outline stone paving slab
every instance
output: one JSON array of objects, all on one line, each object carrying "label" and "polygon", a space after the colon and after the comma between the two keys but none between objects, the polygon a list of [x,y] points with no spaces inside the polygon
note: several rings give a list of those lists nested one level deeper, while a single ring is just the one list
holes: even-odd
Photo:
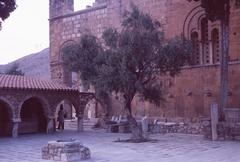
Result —
[{"label": "stone paving slab", "polygon": [[92,153],[92,159],[84,162],[240,162],[240,141],[219,141],[215,142],[204,140],[202,136],[194,135],[172,134],[155,134],[150,137],[158,140],[158,142],[132,144],[134,143],[124,143],[112,142],[118,139],[126,139],[131,135],[127,134],[117,134],[98,132],[90,132],[78,133],[74,131],[66,131],[62,133],[58,132],[50,135],[41,134],[29,135],[23,135],[16,139],[8,138],[0,138],[0,162],[52,162],[41,159],[41,148],[49,141],[61,139],[68,139],[73,138],[81,141],[85,146],[89,147]]}]

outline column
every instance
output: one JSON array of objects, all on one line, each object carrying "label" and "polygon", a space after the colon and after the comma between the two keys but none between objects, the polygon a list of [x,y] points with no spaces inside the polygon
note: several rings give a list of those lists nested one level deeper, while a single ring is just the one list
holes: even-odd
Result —
[{"label": "column", "polygon": [[83,132],[84,130],[83,126],[84,122],[84,111],[86,107],[87,101],[85,97],[86,96],[80,96],[82,100],[80,102],[78,107],[78,111],[75,113],[77,113],[76,115],[78,119],[77,122],[77,131],[79,132]]},{"label": "column", "polygon": [[47,121],[47,125],[46,132],[47,134],[52,133],[56,132],[55,131],[55,118],[53,117],[48,117]]},{"label": "column", "polygon": [[76,110],[76,115],[78,119],[77,124],[77,128],[78,132],[83,132],[84,116],[84,111],[89,100],[93,98],[93,95],[89,93],[90,94],[83,93],[82,95],[80,92],[80,102],[77,104],[79,105]]},{"label": "column", "polygon": [[77,123],[78,121],[77,126],[77,131],[79,132],[83,132],[84,128],[83,129],[83,124],[84,120],[83,119],[83,115],[81,114],[79,114],[77,118],[78,118],[78,119]]},{"label": "column", "polygon": [[19,137],[18,136],[18,132],[19,124],[21,121],[21,119],[17,118],[16,119],[12,119],[13,124],[12,122],[13,126],[12,127],[12,131],[11,134],[12,132],[12,137],[15,138]]}]

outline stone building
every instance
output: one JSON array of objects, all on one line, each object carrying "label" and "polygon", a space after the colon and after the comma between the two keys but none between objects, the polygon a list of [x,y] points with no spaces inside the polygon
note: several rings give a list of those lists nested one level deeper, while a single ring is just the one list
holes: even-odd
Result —
[{"label": "stone building", "polygon": [[[68,69],[66,64],[62,61],[62,57],[61,49],[68,44],[76,42],[82,34],[88,32],[100,37],[104,29],[108,27],[114,27],[119,29],[121,25],[122,16],[125,10],[129,10],[131,2],[138,6],[143,12],[150,14],[152,18],[161,22],[167,39],[177,36],[183,35],[193,42],[194,49],[192,56],[194,62],[193,66],[184,67],[181,74],[177,77],[173,78],[165,78],[161,81],[166,95],[165,99],[160,108],[146,102],[141,102],[136,99],[133,105],[135,115],[140,115],[147,114],[152,117],[181,118],[187,118],[193,120],[203,117],[208,117],[210,112],[210,106],[212,102],[219,102],[220,76],[221,42],[221,25],[219,21],[212,22],[206,19],[206,14],[199,2],[183,0],[96,0],[93,6],[80,11],[74,12],[73,6],[74,0],[50,0],[50,36],[51,70],[51,76],[53,80],[67,85],[71,85],[71,73]],[[230,37],[229,60],[229,91],[228,95],[229,99],[228,106],[230,108],[240,107],[240,82],[239,84],[240,68],[240,5],[239,0],[230,0]]]},{"label": "stone building", "polygon": [[49,133],[51,132],[55,132],[56,128],[56,121],[59,104],[63,101],[68,101],[75,109],[78,120],[78,130],[82,132],[83,126],[83,114],[85,107],[87,103],[94,95],[87,93],[81,93],[76,89],[69,88],[49,81],[44,81],[30,77],[20,76],[6,75],[0,74],[0,136],[11,136],[16,137],[20,134],[43,132]]}]

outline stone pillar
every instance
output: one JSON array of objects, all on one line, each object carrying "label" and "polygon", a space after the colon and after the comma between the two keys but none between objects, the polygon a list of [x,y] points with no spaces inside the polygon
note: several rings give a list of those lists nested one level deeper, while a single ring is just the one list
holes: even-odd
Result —
[{"label": "stone pillar", "polygon": [[93,98],[93,95],[89,93],[90,94],[84,93],[80,93],[80,102],[75,105],[79,105],[79,106],[74,108],[76,108],[76,115],[78,119],[77,124],[78,127],[77,128],[78,132],[83,132],[84,116],[84,111],[89,100]]},{"label": "stone pillar", "polygon": [[142,127],[143,134],[144,138],[148,138],[148,120],[147,116],[144,116],[142,119],[141,123]]},{"label": "stone pillar", "polygon": [[83,127],[83,121],[84,123],[83,115],[78,115],[77,119],[78,117],[77,124],[77,131],[79,132],[83,132],[84,128]]},{"label": "stone pillar", "polygon": [[13,123],[12,129],[12,133],[11,131],[12,135],[13,138],[17,138],[18,136],[18,132],[19,124],[21,121],[21,119],[13,119],[12,122],[13,122],[12,125]]},{"label": "stone pillar", "polygon": [[78,112],[75,113],[77,113],[76,115],[78,119],[77,123],[78,121],[77,126],[78,126],[77,129],[78,132],[83,132],[84,128],[83,129],[84,115],[84,111],[86,107],[87,102],[88,101],[83,98],[86,96],[80,96],[82,97],[82,101],[80,101],[78,109]]},{"label": "stone pillar", "polygon": [[212,139],[214,141],[218,139],[217,129],[218,117],[218,105],[215,103],[214,102],[211,106],[211,125]]},{"label": "stone pillar", "polygon": [[56,132],[55,131],[55,118],[53,117],[48,117],[47,121],[47,125],[46,132],[47,134],[52,133]]}]

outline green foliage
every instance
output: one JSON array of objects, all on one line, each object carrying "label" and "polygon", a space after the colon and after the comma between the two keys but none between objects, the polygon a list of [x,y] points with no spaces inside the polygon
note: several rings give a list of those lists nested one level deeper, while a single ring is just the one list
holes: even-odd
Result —
[{"label": "green foliage", "polygon": [[0,30],[1,28],[1,20],[3,20],[3,21],[9,17],[11,12],[13,12],[16,8],[16,4],[15,0],[0,0]]},{"label": "green foliage", "polygon": [[192,51],[192,46],[191,42],[183,38],[179,37],[175,37],[175,38],[170,40],[166,43],[162,49],[161,53],[159,56],[158,61],[159,69],[160,69],[162,74],[166,74],[168,73],[172,76],[174,76],[180,73],[181,69],[181,67],[186,65],[191,64],[191,59],[190,55]]},{"label": "green foliage", "polygon": [[132,8],[132,12],[127,12],[122,23],[122,29],[120,32],[115,29],[111,28],[105,30],[102,35],[103,43],[99,43],[98,39],[91,35],[83,35],[80,42],[76,45],[72,45],[64,50],[64,60],[71,64],[73,70],[81,71],[81,79],[87,82],[95,87],[97,93],[112,94],[113,92],[116,94],[122,94],[125,100],[125,107],[131,114],[131,102],[136,95],[140,96],[143,99],[159,105],[162,97],[161,94],[161,87],[159,84],[159,77],[167,75],[176,76],[180,71],[182,66],[186,65],[190,61],[191,45],[187,40],[181,39],[178,37],[172,40],[166,41],[163,33],[160,29],[160,23],[153,21],[149,15],[141,12],[134,6]]},{"label": "green foliage", "polygon": [[109,94],[102,88],[104,87],[97,86],[98,81],[97,81],[96,77],[98,76],[98,64],[103,64],[102,59],[104,62],[103,54],[103,50],[96,37],[92,35],[85,35],[83,36],[82,36],[78,44],[72,44],[68,46],[66,46],[63,50],[64,55],[63,56],[63,60],[71,65],[71,70],[74,72],[80,73],[80,77],[82,81],[85,86],[91,85],[95,85],[95,89],[96,93],[95,95],[97,100],[101,105],[107,109],[108,109],[109,101]]},{"label": "green foliage", "polygon": [[3,21],[4,20],[9,17],[10,13],[16,9],[16,4],[15,0],[0,0],[0,17]]},{"label": "green foliage", "polygon": [[95,76],[96,74],[96,72],[94,68],[93,68],[95,65],[95,60],[97,56],[101,53],[102,49],[101,45],[98,42],[95,36],[91,35],[85,35],[83,36],[78,44],[73,44],[68,46],[63,49],[63,53],[67,54],[65,55],[63,55],[63,60],[67,62],[71,63],[71,67],[73,72],[77,72],[81,71],[81,77],[83,81],[86,81],[91,80],[91,76]]},{"label": "green foliage", "polygon": [[5,73],[5,74],[12,75],[19,75],[23,76],[25,74],[19,69],[19,65],[17,64],[13,64]]}]

